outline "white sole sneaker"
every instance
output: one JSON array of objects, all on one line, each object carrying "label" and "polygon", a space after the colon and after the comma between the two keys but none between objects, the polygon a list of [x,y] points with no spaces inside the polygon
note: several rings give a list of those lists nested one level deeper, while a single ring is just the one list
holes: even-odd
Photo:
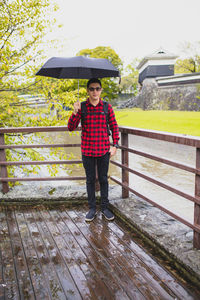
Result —
[{"label": "white sole sneaker", "polygon": [[87,218],[86,216],[85,220],[86,222],[90,222],[94,220],[97,214],[96,212],[93,218]]},{"label": "white sole sneaker", "polygon": [[110,218],[106,217],[106,215],[102,212],[103,217],[104,216],[106,220],[110,221],[114,220],[115,217],[114,216]]}]

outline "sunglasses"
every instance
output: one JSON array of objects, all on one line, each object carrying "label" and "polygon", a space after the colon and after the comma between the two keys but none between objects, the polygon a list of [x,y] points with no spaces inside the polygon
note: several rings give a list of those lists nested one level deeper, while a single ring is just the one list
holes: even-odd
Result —
[{"label": "sunglasses", "polygon": [[95,91],[100,91],[101,89],[101,87],[95,87],[97,88],[91,87],[87,88],[89,89],[89,91],[93,92],[93,91],[97,90]]}]

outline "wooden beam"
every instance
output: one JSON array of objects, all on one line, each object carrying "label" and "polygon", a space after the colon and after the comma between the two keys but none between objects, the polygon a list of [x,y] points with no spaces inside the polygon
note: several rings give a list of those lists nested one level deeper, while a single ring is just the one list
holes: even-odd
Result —
[{"label": "wooden beam", "polygon": [[[128,167],[129,167],[129,154],[127,150],[123,150],[122,148],[121,156],[122,164]],[[123,184],[128,185],[129,185],[129,174],[128,170],[124,169],[122,169],[122,180]],[[122,133],[121,136],[121,144],[126,147],[128,148],[128,133]],[[122,188],[122,198],[128,198],[129,196],[129,191],[123,187]]]},{"label": "wooden beam", "polygon": [[[7,168],[6,166],[0,166],[0,177],[8,177]],[[0,161],[2,162],[6,162],[6,154],[4,149],[0,149]],[[9,190],[8,182],[3,182],[2,180],[2,189],[3,193],[7,193]],[[0,134],[0,144],[4,145],[5,143],[4,134]]]},{"label": "wooden beam", "polygon": [[[200,226],[200,205],[199,203],[195,203],[194,206],[194,225],[196,226]],[[200,197],[200,175],[198,174],[196,174],[195,177],[195,197]],[[195,230],[194,229],[194,233],[193,244],[194,248],[200,249],[200,233]],[[196,168],[200,168],[200,148],[197,148],[196,151]]]}]

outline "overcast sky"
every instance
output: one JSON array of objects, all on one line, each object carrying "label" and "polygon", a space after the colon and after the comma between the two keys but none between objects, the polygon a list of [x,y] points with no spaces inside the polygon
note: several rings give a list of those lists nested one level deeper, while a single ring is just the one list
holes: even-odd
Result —
[{"label": "overcast sky", "polygon": [[56,0],[60,7],[55,16],[58,21],[63,24],[63,28],[52,32],[51,37],[57,37],[62,45],[62,48],[54,50],[50,43],[48,46],[49,56],[74,56],[80,50],[87,48],[94,48],[98,46],[108,46],[112,47],[124,62],[125,65],[131,62],[135,57],[143,58],[144,56],[154,52],[162,46],[171,53],[180,54],[180,44],[185,41],[193,42],[200,41],[200,0],[97,0]]}]

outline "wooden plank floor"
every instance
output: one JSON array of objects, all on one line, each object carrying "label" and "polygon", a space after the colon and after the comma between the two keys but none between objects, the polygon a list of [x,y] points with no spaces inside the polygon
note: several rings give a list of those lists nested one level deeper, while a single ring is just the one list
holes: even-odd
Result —
[{"label": "wooden plank floor", "polygon": [[76,299],[117,299],[121,300],[128,299],[167,299],[179,299],[183,300],[200,299],[200,294],[193,294],[184,287],[139,246],[135,242],[127,231],[119,225],[117,221],[108,222],[99,214],[93,222],[89,224],[84,220],[87,207],[67,208],[63,206],[50,209],[46,207],[39,207],[13,208],[0,208],[0,299]]}]

